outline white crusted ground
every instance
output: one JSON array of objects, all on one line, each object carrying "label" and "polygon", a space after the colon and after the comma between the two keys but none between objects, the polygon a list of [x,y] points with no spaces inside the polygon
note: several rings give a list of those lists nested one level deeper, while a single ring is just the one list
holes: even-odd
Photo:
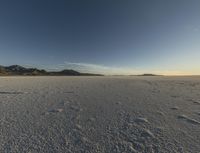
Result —
[{"label": "white crusted ground", "polygon": [[0,77],[0,152],[11,153],[72,153],[123,153],[121,152],[134,153],[200,153],[200,77]]}]

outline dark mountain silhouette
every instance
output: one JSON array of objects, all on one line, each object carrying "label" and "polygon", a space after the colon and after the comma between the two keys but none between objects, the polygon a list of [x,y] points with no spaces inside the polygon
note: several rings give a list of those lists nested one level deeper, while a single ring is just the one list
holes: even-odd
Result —
[{"label": "dark mountain silhouette", "polygon": [[27,75],[34,76],[103,76],[100,74],[95,74],[85,73],[81,73],[77,71],[69,69],[68,71],[68,69],[56,72],[56,71],[49,72],[45,70],[41,70],[36,68],[26,68],[19,65],[13,65],[9,66],[0,66],[0,76],[18,75],[29,76]]}]

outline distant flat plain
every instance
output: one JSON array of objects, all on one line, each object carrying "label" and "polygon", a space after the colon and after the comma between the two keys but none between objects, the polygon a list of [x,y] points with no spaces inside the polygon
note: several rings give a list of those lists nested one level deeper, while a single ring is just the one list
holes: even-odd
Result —
[{"label": "distant flat plain", "polygon": [[75,153],[161,153],[200,153],[200,77],[178,77],[156,76],[151,77],[139,76],[124,76],[72,77],[57,77],[0,77],[0,152],[11,153]]}]

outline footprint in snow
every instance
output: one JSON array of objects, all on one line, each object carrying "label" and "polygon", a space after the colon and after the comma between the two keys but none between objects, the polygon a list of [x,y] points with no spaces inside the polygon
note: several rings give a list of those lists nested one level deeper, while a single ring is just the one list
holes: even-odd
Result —
[{"label": "footprint in snow", "polygon": [[145,137],[146,138],[150,137],[151,138],[155,138],[154,134],[149,130],[147,129],[143,129],[142,134],[141,132],[141,137]]},{"label": "footprint in snow", "polygon": [[60,113],[64,111],[64,109],[60,108],[56,108],[58,109],[52,109],[46,110],[48,111],[41,114],[42,115],[47,115],[56,113]]},{"label": "footprint in snow", "polygon": [[63,112],[63,109],[62,108],[59,108],[55,109],[49,109],[48,112],[51,113],[59,113]]},{"label": "footprint in snow", "polygon": [[194,104],[196,104],[200,105],[200,101],[193,101]]},{"label": "footprint in snow", "polygon": [[193,124],[200,125],[200,122],[194,119],[190,118],[187,116],[183,114],[184,115],[180,115],[179,114],[178,119],[181,119]]},{"label": "footprint in snow", "polygon": [[178,110],[180,108],[177,106],[175,106],[170,109],[174,110]]},{"label": "footprint in snow", "polygon": [[135,119],[135,122],[138,123],[149,123],[149,121],[145,118],[139,117]]},{"label": "footprint in snow", "polygon": [[189,101],[193,102],[195,104],[200,105],[200,101],[199,100],[189,99]]}]

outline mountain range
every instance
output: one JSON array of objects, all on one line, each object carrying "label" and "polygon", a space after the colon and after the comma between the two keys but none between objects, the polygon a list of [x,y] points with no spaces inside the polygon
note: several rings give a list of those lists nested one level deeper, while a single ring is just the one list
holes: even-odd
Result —
[{"label": "mountain range", "polygon": [[0,76],[11,76],[15,75],[30,76],[103,76],[100,74],[84,73],[79,72],[71,69],[67,69],[59,71],[52,71],[50,72],[42,69],[32,68],[26,68],[22,66],[18,65],[13,65],[9,66],[0,66]]}]

